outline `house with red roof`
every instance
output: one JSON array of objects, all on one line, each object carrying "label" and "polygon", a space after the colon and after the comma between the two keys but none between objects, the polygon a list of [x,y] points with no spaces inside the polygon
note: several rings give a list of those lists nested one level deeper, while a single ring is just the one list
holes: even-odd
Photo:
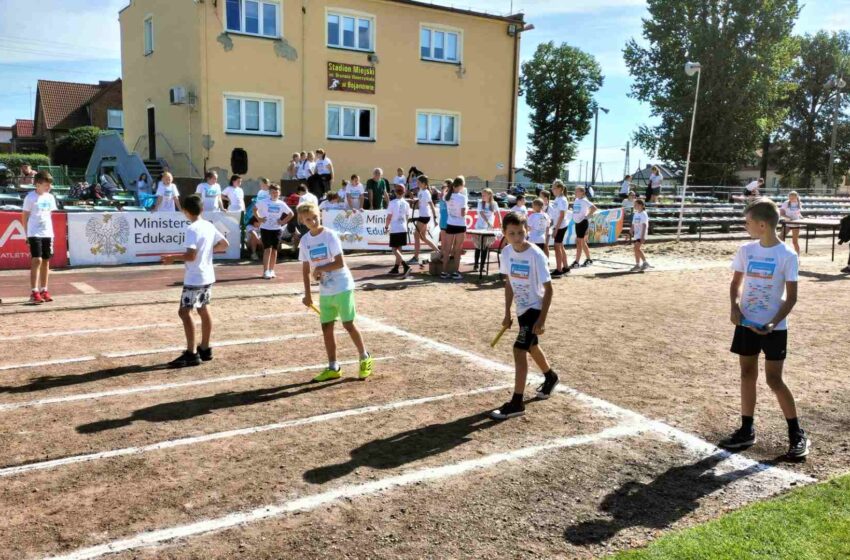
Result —
[{"label": "house with red roof", "polygon": [[30,119],[16,119],[15,123],[11,126],[11,151],[15,153],[31,154],[34,153],[46,153],[43,138],[38,138],[34,136],[34,121]]}]

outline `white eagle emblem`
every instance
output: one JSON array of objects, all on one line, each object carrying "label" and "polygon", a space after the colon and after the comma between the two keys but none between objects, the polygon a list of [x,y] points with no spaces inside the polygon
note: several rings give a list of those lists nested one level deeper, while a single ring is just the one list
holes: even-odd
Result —
[{"label": "white eagle emblem", "polygon": [[86,224],[86,237],[91,247],[90,251],[94,255],[112,256],[126,253],[130,234],[130,226],[126,217],[107,213],[100,216],[91,218]]},{"label": "white eagle emblem", "polygon": [[360,241],[363,239],[364,227],[364,214],[360,212],[345,211],[338,213],[333,222],[333,228],[338,234],[341,239],[347,241]]}]

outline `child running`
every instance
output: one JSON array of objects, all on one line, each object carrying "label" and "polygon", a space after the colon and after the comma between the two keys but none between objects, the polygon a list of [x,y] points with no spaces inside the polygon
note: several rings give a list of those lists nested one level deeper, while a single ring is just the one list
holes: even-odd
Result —
[{"label": "child running", "polygon": [[537,398],[548,399],[559,382],[558,376],[551,368],[539,345],[538,337],[545,333],[545,323],[552,300],[553,292],[547,259],[540,249],[526,240],[527,219],[524,215],[512,212],[503,217],[502,228],[507,245],[502,250],[500,272],[508,278],[505,284],[505,315],[502,325],[508,328],[512,327],[511,307],[515,303],[519,330],[513,349],[515,364],[515,382],[514,393],[510,401],[490,413],[491,419],[502,420],[523,415],[525,410],[523,399],[528,371],[528,358],[529,354],[545,376],[544,383],[537,389]]},{"label": "child running", "polygon": [[[485,188],[481,194],[481,199],[477,205],[477,217],[475,225],[475,229],[491,230],[495,228],[495,217],[498,210],[498,206],[494,200],[494,194],[491,189]],[[475,236],[474,262],[473,271],[479,270],[479,261],[481,267],[484,267],[483,251],[488,248],[483,245],[481,236]]]},{"label": "child running", "polygon": [[263,266],[264,270],[262,278],[271,279],[276,277],[274,270],[277,260],[283,227],[295,216],[290,208],[280,197],[280,187],[276,184],[270,184],[269,189],[270,199],[259,201],[256,206],[256,212],[260,222],[261,237],[263,242],[264,250]]},{"label": "child running", "polygon": [[[591,258],[588,244],[586,238],[589,227],[589,218],[597,211],[597,207],[586,198],[586,189],[582,186],[577,186],[575,190],[575,199],[573,202],[573,223],[575,224],[576,246],[576,258],[571,268],[592,266],[593,262]],[[584,252],[586,258],[584,263],[580,264],[581,253]]]},{"label": "child running", "polygon": [[415,249],[414,256],[407,264],[419,264],[420,247],[423,242],[433,251],[438,251],[437,247],[428,235],[428,227],[432,219],[437,214],[429,184],[429,178],[425,175],[420,175],[417,179],[416,184],[418,185],[417,200],[418,216],[415,222],[415,238],[414,245]]},{"label": "child running", "polygon": [[787,317],[797,302],[798,282],[798,257],[776,235],[779,213],[775,203],[766,198],[756,199],[745,211],[746,231],[756,240],[740,247],[732,264],[734,274],[730,286],[731,322],[736,326],[731,351],[739,356],[741,375],[741,427],[718,445],[727,449],[743,449],[756,443],[754,420],[760,352],[765,353],[765,372],[767,383],[775,395],[788,424],[789,448],[786,456],[790,459],[798,459],[809,455],[810,440],[800,425],[794,397],[782,378],[787,349]]},{"label": "child running", "polygon": [[636,265],[630,270],[633,272],[641,271],[650,268],[650,266],[643,251],[643,246],[647,238],[649,230],[649,218],[646,212],[645,203],[642,199],[635,200],[635,211],[633,215],[631,227],[632,232],[633,247]]},{"label": "child running", "polygon": [[53,182],[53,176],[48,171],[38,171],[34,178],[35,190],[27,194],[24,200],[22,208],[22,224],[25,224],[27,240],[31,254],[31,265],[30,274],[31,292],[29,303],[36,305],[54,301],[48,290],[48,280],[50,269],[50,260],[53,254],[54,231],[52,221],[52,212],[58,209],[55,197],[50,192]]},{"label": "child running", "polygon": [[459,271],[460,260],[462,252],[462,248],[466,235],[466,220],[468,197],[464,194],[465,184],[464,176],[458,176],[453,180],[451,188],[445,196],[447,211],[446,241],[443,253],[443,270],[440,276],[443,279],[463,280],[463,276]]},{"label": "child running", "polygon": [[543,199],[537,198],[532,203],[533,212],[529,214],[527,218],[529,231],[528,240],[542,250],[548,261],[549,252],[548,250],[550,225],[551,225],[549,216],[544,209],[545,205]]},{"label": "child running", "polygon": [[[225,237],[220,233],[212,223],[201,218],[202,202],[201,197],[196,194],[187,197],[184,202],[183,213],[191,223],[186,227],[184,247],[186,251],[183,255],[163,257],[163,262],[169,264],[177,260],[183,260],[185,268],[183,287],[178,315],[182,321],[186,338],[187,348],[179,357],[168,364],[172,369],[198,365],[203,361],[210,361],[213,357],[210,342],[212,327],[212,318],[208,306],[211,299],[211,288],[215,281],[215,274],[213,266],[213,253],[226,250],[229,244]],[[201,320],[201,343],[196,346],[195,325],[190,312],[196,308]]]},{"label": "child running", "polygon": [[569,203],[565,195],[566,190],[564,184],[559,180],[554,180],[552,187],[552,193],[555,198],[550,207],[553,225],[554,239],[554,249],[556,260],[556,269],[550,273],[553,278],[559,278],[571,271],[567,264],[567,257],[564,245],[565,239],[569,224],[566,218],[566,215],[569,207]]},{"label": "child running", "polygon": [[385,233],[389,232],[389,245],[395,257],[395,265],[390,269],[389,274],[394,275],[399,274],[399,266],[403,267],[403,274],[405,277],[409,273],[410,267],[403,259],[402,248],[408,244],[408,221],[412,213],[409,203],[405,200],[404,195],[406,190],[404,184],[395,184],[394,189],[396,197],[390,201],[387,211],[385,223]]},{"label": "child running", "polygon": [[[790,221],[802,220],[802,211],[803,207],[799,195],[796,191],[789,192],[787,200],[783,202],[780,208],[780,214],[783,219]],[[792,243],[799,259],[800,253],[799,238],[800,226],[792,226],[786,228],[791,231],[792,237]],[[783,228],[781,239],[784,243],[785,239],[785,228]]]},{"label": "child running", "polygon": [[359,358],[359,378],[363,381],[373,373],[373,359],[366,350],[361,334],[354,323],[356,316],[353,276],[344,261],[344,257],[339,238],[335,231],[322,227],[317,205],[310,203],[298,205],[297,211],[301,222],[307,225],[309,229],[301,241],[299,259],[302,263],[302,271],[305,294],[303,302],[306,307],[314,306],[310,287],[311,276],[320,282],[320,296],[319,305],[321,326],[329,363],[327,369],[314,378],[313,382],[323,382],[340,378],[342,373],[336,354],[336,344],[334,332],[335,321],[339,319],[350,336],[357,350]]}]

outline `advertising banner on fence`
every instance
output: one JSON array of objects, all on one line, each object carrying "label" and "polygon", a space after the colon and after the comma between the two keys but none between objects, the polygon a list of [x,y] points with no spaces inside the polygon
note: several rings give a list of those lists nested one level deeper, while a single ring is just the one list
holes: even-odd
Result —
[{"label": "advertising banner on fence", "polygon": [[[189,222],[182,213],[107,212],[68,214],[68,233],[71,265],[110,265],[159,261],[162,254],[184,252],[185,229]],[[226,254],[216,254],[215,258],[236,259],[240,257],[240,232],[239,215],[222,212],[203,214],[227,239],[230,245]]]},{"label": "advertising banner on fence", "polygon": [[[21,221],[22,216],[21,212],[0,212],[0,270],[13,269],[29,269],[31,264],[29,247],[27,242],[26,227]],[[65,213],[53,212],[52,217],[53,227],[55,235],[53,248],[55,254],[51,259],[51,267],[57,268],[68,266],[68,252],[66,240],[67,225]]]}]

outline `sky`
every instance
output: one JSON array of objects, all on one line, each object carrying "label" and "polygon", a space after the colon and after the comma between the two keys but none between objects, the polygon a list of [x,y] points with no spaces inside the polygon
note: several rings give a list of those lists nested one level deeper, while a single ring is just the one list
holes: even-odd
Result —
[{"label": "sky", "polygon": [[[32,118],[37,79],[45,79],[94,83],[121,77],[118,11],[127,4],[125,0],[0,0],[0,125],[11,126],[16,118]],[[521,62],[530,59],[537,45],[548,41],[565,42],[592,54],[601,65],[606,81],[595,97],[600,106],[610,109],[608,114],[600,114],[597,157],[598,169],[597,180],[613,181],[622,178],[625,161],[624,146],[639,125],[652,122],[649,107],[628,97],[632,80],[623,61],[622,50],[629,38],[641,39],[641,19],[647,16],[645,0],[433,0],[438,4],[502,14],[521,11],[536,28],[522,35]],[[801,0],[802,11],[796,27],[797,33],[812,33],[821,29],[832,30],[850,29],[850,0]],[[529,128],[529,109],[521,97],[519,106],[516,162],[520,167],[525,160]],[[570,180],[579,180],[581,168],[587,174],[593,150],[592,132],[580,143],[576,160],[568,166]],[[629,165],[632,171],[651,162],[646,153],[632,145]],[[50,31],[37,40],[30,38],[31,27],[22,25],[22,21],[33,22]]]}]

